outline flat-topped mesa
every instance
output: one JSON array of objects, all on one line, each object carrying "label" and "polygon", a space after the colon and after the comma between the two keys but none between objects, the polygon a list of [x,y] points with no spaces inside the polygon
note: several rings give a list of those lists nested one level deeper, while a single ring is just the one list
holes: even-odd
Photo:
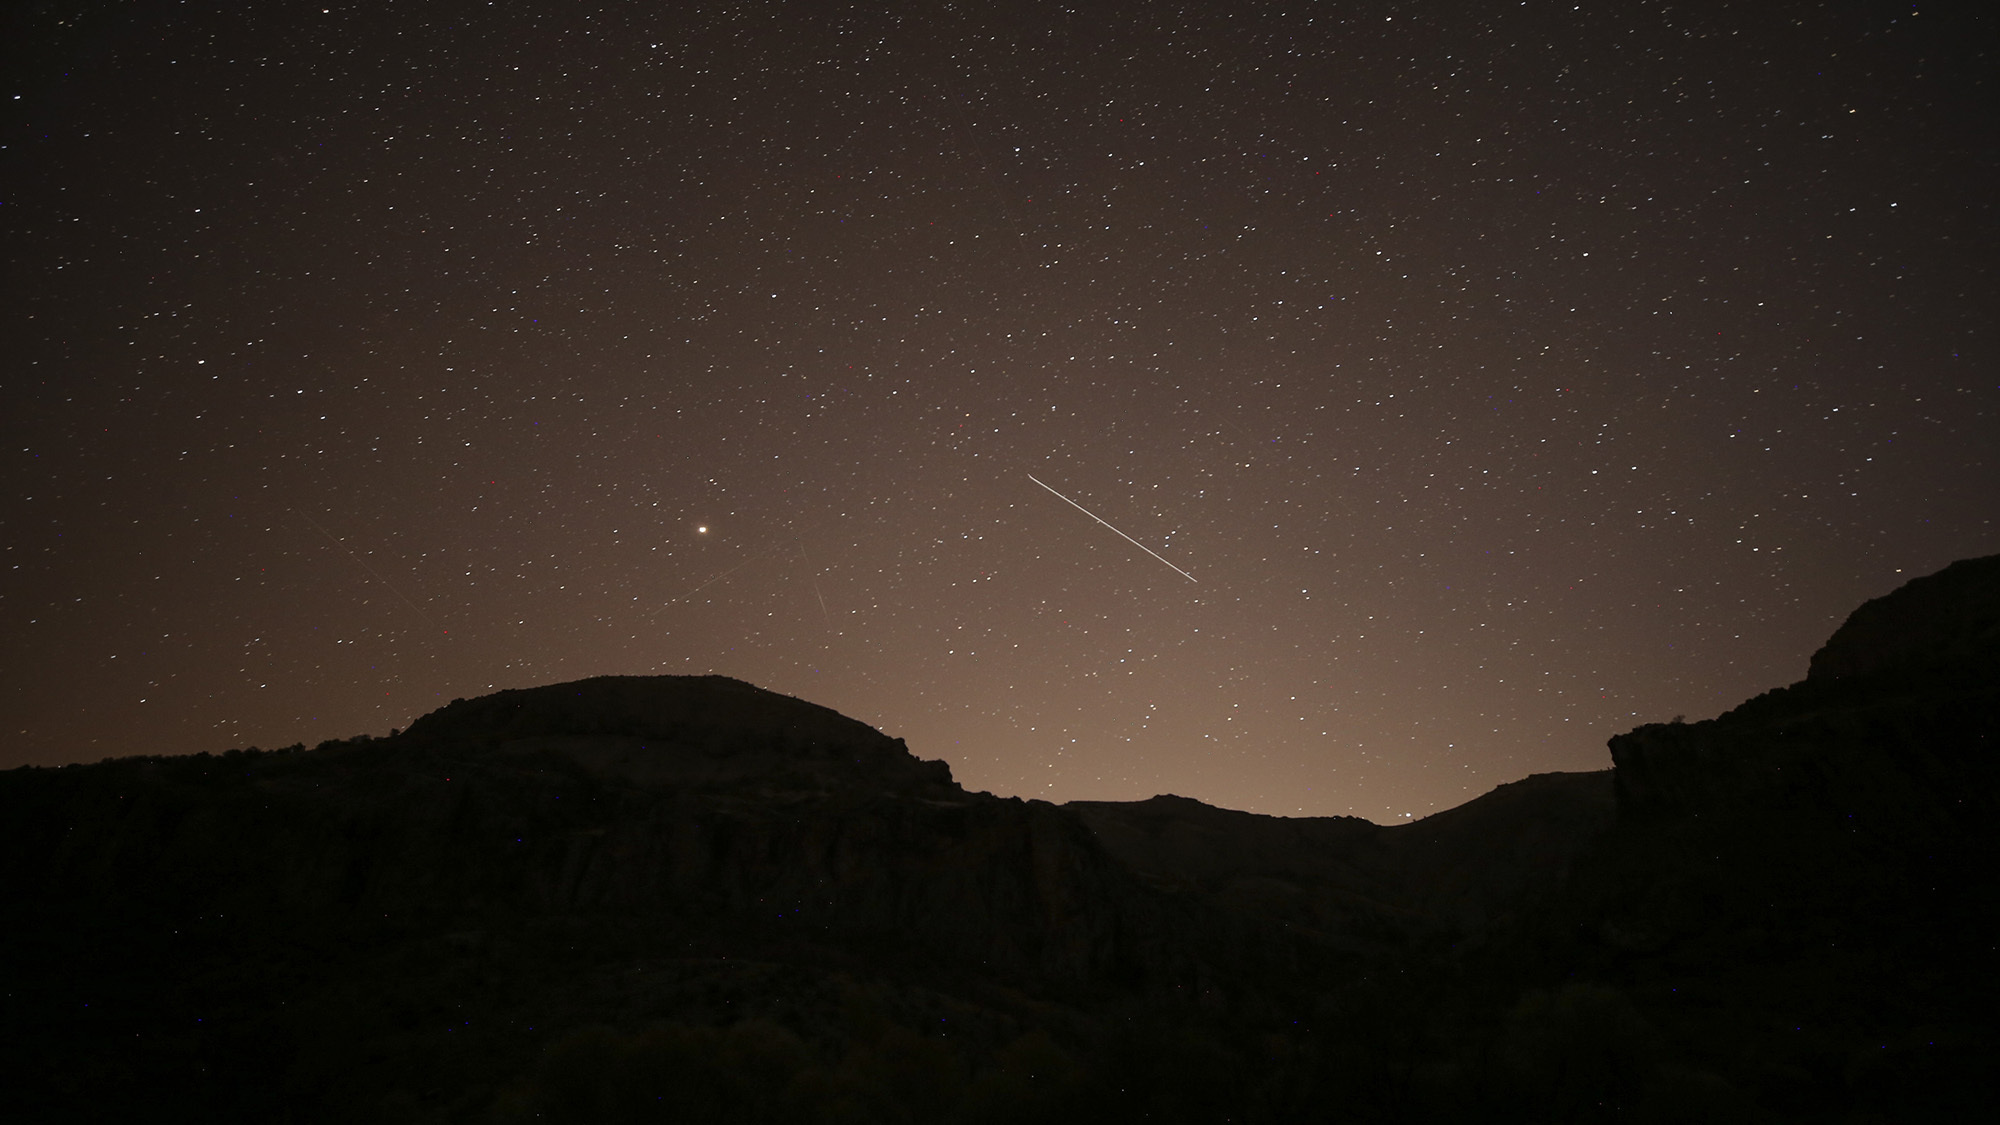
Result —
[{"label": "flat-topped mesa", "polygon": [[861,783],[891,789],[955,788],[946,762],[919,760],[902,741],[830,709],[724,676],[606,676],[457,700],[416,720],[402,737],[418,743],[520,750],[554,749],[591,768],[647,781],[679,781],[807,774],[829,783]]}]

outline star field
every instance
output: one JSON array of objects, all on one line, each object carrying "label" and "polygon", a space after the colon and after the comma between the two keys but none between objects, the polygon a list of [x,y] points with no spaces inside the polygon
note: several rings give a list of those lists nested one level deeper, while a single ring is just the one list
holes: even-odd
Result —
[{"label": "star field", "polygon": [[452,698],[597,674],[722,673],[836,708],[946,760],[969,788],[1059,800],[1181,794],[1261,813],[1419,817],[1535,771],[1606,767],[1605,739],[1641,722],[1707,717],[1803,673],[1808,655],[1858,603],[1957,558],[1996,552],[1994,19],[1974,8],[1904,4],[548,5],[441,4],[82,5],[10,15],[0,207],[8,298],[0,312],[0,767],[380,734]]}]

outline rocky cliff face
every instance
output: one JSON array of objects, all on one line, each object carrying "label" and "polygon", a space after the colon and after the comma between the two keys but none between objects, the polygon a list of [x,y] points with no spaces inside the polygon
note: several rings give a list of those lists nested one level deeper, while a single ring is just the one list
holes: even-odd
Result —
[{"label": "rocky cliff face", "polygon": [[2000,1073],[1990,932],[2000,900],[1989,857],[2000,852],[2000,658],[1994,642],[2000,559],[1966,562],[1862,607],[1814,659],[1812,675],[1707,722],[1645,726],[1611,740],[1614,772],[1533,776],[1411,825],[1253,816],[1176,797],[1057,806],[963,792],[945,766],[830,710],[719,677],[609,677],[454,702],[386,740],[0,773],[0,1086],[26,1120],[704,1120],[843,1121],[1476,1119],[1960,1119],[2000,1095],[1976,1076]]},{"label": "rocky cliff face", "polygon": [[1960,1116],[2000,1095],[1989,1078],[1999,1045],[1985,1029],[1997,1001],[1991,923],[2000,916],[2000,889],[1989,859],[2000,851],[2000,657],[1993,620],[2000,601],[2000,557],[1961,562],[1862,606],[1815,657],[1807,680],[1760,696],[1709,722],[1646,726],[1611,739],[1619,812],[1617,826],[1593,850],[1539,937],[1552,959],[1583,979],[1666,982],[1652,1010],[1675,1021],[1767,1108],[1801,1120]]},{"label": "rocky cliff face", "polygon": [[97,903],[149,899],[186,915],[284,913],[295,925],[339,928],[360,919],[421,917],[612,917],[666,928],[685,940],[725,931],[736,941],[793,941],[979,966],[999,976],[1083,986],[1129,959],[1136,883],[1076,820],[1045,804],[964,793],[941,762],[920,762],[898,741],[831,711],[722,678],[604,678],[452,703],[394,738],[328,745],[315,752],[127,762],[15,778],[16,814],[6,832],[8,885],[26,896]]},{"label": "rocky cliff face", "polygon": [[[382,1106],[348,1102],[351,1090],[408,1088],[391,1053],[348,1060],[348,1076],[294,1074],[301,1061],[386,1049],[406,1018],[423,1026],[406,1049],[462,1074],[497,1065],[532,1068],[536,1038],[519,1029],[644,1018],[728,1024],[744,1015],[779,1013],[800,1034],[846,1045],[884,1025],[965,1031],[958,1043],[982,1059],[1021,1032],[1012,995],[1045,1004],[1119,988],[1138,996],[1201,992],[1209,978],[1194,914],[1141,885],[1075,817],[1047,804],[963,792],[942,763],[917,760],[900,742],[828,710],[718,677],[619,677],[455,701],[395,737],[334,743],[309,751],[140,759],[0,776],[0,922],[11,1001],[38,1018],[0,1030],[0,1062],[35,1075],[40,1119],[60,1118],[64,1098],[118,1090],[136,1112],[150,1086],[191,1117],[381,1117]],[[484,1036],[489,1062],[463,1057],[451,1044]]]}]

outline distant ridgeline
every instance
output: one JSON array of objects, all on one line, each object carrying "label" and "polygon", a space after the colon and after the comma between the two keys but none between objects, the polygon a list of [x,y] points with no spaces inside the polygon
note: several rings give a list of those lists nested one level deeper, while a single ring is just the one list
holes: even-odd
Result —
[{"label": "distant ridgeline", "polygon": [[1649,725],[1611,739],[1613,771],[1534,776],[1413,824],[1256,816],[1177,797],[1054,805],[962,791],[946,766],[836,712],[722,677],[608,677],[456,701],[387,738],[0,773],[0,1095],[18,1121],[1220,1121],[1971,1120],[2000,1101],[2000,1038],[1994,1030],[2000,839],[2000,557],[1965,561],[1864,605],[1813,658],[1809,676],[1707,722]]}]

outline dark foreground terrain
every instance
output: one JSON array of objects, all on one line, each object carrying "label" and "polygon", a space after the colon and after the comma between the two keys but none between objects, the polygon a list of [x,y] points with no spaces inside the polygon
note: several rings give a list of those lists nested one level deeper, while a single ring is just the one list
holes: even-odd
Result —
[{"label": "dark foreground terrain", "polygon": [[1412,825],[1253,816],[1181,798],[1058,806],[963,792],[941,764],[832,711],[721,678],[604,678],[455,702],[386,739],[0,773],[0,1094],[8,1120],[399,1121],[1885,1121],[1982,1119],[2000,1100],[1996,1001],[2000,836],[2000,557],[1963,562],[1862,607],[1814,658],[1808,677],[1707,722],[1646,726],[1612,739],[1613,771],[1532,777]]}]

